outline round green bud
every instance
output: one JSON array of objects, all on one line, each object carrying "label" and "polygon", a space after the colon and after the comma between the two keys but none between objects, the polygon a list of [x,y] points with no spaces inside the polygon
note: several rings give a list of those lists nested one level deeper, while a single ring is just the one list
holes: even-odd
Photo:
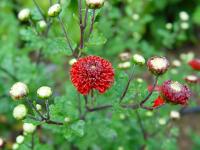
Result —
[{"label": "round green bud", "polygon": [[57,3],[57,4],[52,5],[48,10],[48,16],[51,17],[55,17],[59,15],[62,9],[60,5],[60,4]]},{"label": "round green bud", "polygon": [[27,21],[30,17],[30,10],[27,8],[25,8],[21,10],[18,14],[18,19],[21,21]]},{"label": "round green bud", "polygon": [[16,137],[16,143],[21,144],[24,142],[24,136],[20,135]]},{"label": "round green bud", "polygon": [[40,87],[37,91],[37,94],[39,98],[43,99],[47,99],[52,95],[52,91],[50,87],[46,86],[44,86]]},{"label": "round green bud", "polygon": [[25,105],[21,104],[20,104],[14,108],[13,113],[13,117],[18,120],[23,119],[27,114],[27,109]]},{"label": "round green bud", "polygon": [[145,63],[145,59],[142,55],[137,54],[133,55],[133,58],[132,56],[134,64],[139,65],[144,65]]},{"label": "round green bud", "polygon": [[25,133],[29,133],[29,134],[33,133],[36,129],[36,126],[31,123],[24,123],[23,125],[23,129]]}]

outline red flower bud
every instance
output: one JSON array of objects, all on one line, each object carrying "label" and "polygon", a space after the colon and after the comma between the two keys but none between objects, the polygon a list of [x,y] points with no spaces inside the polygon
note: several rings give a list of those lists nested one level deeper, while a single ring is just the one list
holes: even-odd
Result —
[{"label": "red flower bud", "polygon": [[153,108],[155,108],[161,106],[165,104],[165,102],[161,96],[157,96],[159,97],[154,101]]},{"label": "red flower bud", "polygon": [[152,57],[148,60],[147,65],[148,69],[155,75],[157,76],[160,75],[164,74],[168,69],[169,68],[169,64],[168,60],[164,57],[160,57],[156,56],[157,57]]},{"label": "red flower bud", "polygon": [[189,65],[195,70],[200,70],[200,59],[194,59],[190,61],[189,60]]},{"label": "red flower bud", "polygon": [[188,102],[189,97],[190,99],[191,93],[188,87],[179,83],[180,82],[168,80],[166,81],[162,84],[161,91],[161,95],[164,100],[168,102],[170,102],[174,104],[177,104],[186,105]]}]

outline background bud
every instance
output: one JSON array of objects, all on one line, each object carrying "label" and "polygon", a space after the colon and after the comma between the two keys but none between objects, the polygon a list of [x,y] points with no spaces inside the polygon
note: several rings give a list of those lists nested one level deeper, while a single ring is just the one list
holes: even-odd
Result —
[{"label": "background bud", "polygon": [[77,59],[73,58],[74,59],[70,59],[69,64],[69,65],[73,65],[76,61],[77,63]]},{"label": "background bud", "polygon": [[23,119],[27,114],[27,109],[25,105],[21,104],[17,106],[16,106],[13,111],[13,117],[18,120]]},{"label": "background bud", "polygon": [[21,10],[18,14],[18,19],[21,21],[27,21],[29,19],[30,15],[30,10],[27,8],[25,8]]},{"label": "background bud", "polygon": [[185,81],[189,83],[197,83],[199,79],[198,78],[196,75],[189,75],[185,77]]},{"label": "background bud", "polygon": [[23,129],[25,133],[33,133],[35,131],[36,127],[36,126],[31,123],[24,123],[23,125]]},{"label": "background bud", "polygon": [[159,57],[155,56],[157,57],[153,57],[148,60],[147,65],[148,69],[155,75],[161,75],[165,73],[168,69],[169,68],[169,64],[168,60],[164,57]]},{"label": "background bud", "polygon": [[19,147],[20,146],[16,143],[14,144],[13,144],[12,148],[13,150],[17,150]]},{"label": "background bud", "polygon": [[64,120],[65,123],[68,123],[72,120],[68,117],[65,117]]},{"label": "background bud", "polygon": [[3,139],[0,137],[0,149],[3,148],[5,143]]},{"label": "background bud", "polygon": [[24,136],[20,135],[16,137],[16,143],[21,144],[24,142]]},{"label": "background bud", "polygon": [[40,104],[36,104],[36,108],[39,112],[40,111],[42,110],[42,106]]},{"label": "background bud", "polygon": [[38,97],[43,99],[47,99],[48,98],[52,95],[52,91],[50,87],[46,86],[44,86],[40,87],[37,91]]},{"label": "background bud", "polygon": [[49,8],[48,12],[48,16],[53,17],[54,17],[58,16],[62,9],[61,8],[60,3],[59,5],[58,3],[53,5]]},{"label": "background bud", "polygon": [[38,25],[41,30],[42,30],[46,29],[47,25],[47,23],[43,20],[42,20],[38,22]]},{"label": "background bud", "polygon": [[26,97],[29,92],[27,85],[21,82],[18,82],[16,83],[11,87],[10,92],[9,91],[11,97],[15,100],[18,100],[23,98]]},{"label": "background bud", "polygon": [[180,119],[180,113],[177,111],[171,111],[170,114],[170,118],[175,119]]},{"label": "background bud", "polygon": [[87,6],[91,9],[97,9],[102,7],[104,3],[104,0],[86,0],[86,2]]},{"label": "background bud", "polygon": [[130,62],[125,62],[118,64],[118,68],[121,69],[126,69],[130,68],[131,64]]},{"label": "background bud", "polygon": [[119,56],[120,60],[123,61],[127,61],[131,58],[131,54],[128,52],[122,52],[124,53],[120,53]]},{"label": "background bud", "polygon": [[133,55],[133,60],[134,64],[139,65],[144,65],[145,64],[145,60],[143,56],[138,54],[134,54],[136,55]]}]

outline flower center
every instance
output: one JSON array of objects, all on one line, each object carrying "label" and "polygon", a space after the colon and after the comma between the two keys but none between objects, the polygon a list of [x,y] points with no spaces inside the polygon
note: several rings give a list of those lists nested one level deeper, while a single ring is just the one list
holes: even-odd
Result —
[{"label": "flower center", "polygon": [[97,66],[93,65],[92,64],[91,69],[95,70],[93,69],[96,69],[96,67]]},{"label": "flower center", "polygon": [[170,85],[170,86],[174,91],[179,92],[181,91],[181,84],[177,82],[175,82]]},{"label": "flower center", "polygon": [[155,59],[151,61],[152,65],[154,69],[161,69],[166,68],[167,64],[166,60],[162,58],[155,58]]}]

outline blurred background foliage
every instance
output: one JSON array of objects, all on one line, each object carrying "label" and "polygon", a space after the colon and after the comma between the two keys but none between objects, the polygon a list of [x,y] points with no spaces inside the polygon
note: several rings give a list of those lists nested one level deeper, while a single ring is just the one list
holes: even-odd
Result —
[{"label": "blurred background foliage", "polygon": [[[96,16],[94,30],[83,51],[85,55],[93,54],[106,58],[113,62],[116,72],[116,81],[114,86],[104,95],[97,95],[98,103],[116,103],[123,86],[124,86],[128,77],[126,73],[129,69],[123,70],[119,69],[118,65],[121,61],[118,56],[121,52],[137,53],[141,54],[146,58],[155,55],[162,55],[167,57],[171,62],[176,59],[180,60],[182,65],[179,67],[171,67],[167,74],[160,79],[159,84],[166,79],[171,79],[184,82],[183,78],[187,75],[192,74],[199,76],[199,72],[192,70],[187,64],[189,60],[199,57],[200,19],[200,0],[107,0],[103,8],[98,11]],[[67,116],[73,118],[77,118],[77,94],[69,79],[69,63],[71,53],[69,48],[66,44],[63,34],[57,19],[53,19],[51,28],[47,37],[43,36],[38,36],[28,22],[22,23],[17,18],[18,12],[23,8],[30,8],[33,22],[37,30],[37,24],[42,18],[36,8],[32,0],[1,0],[0,3],[0,110],[0,137],[6,140],[7,145],[5,149],[9,149],[15,141],[15,137],[22,133],[22,122],[14,120],[12,116],[12,111],[14,107],[19,102],[13,102],[8,95],[11,85],[17,81],[22,81],[28,84],[30,91],[30,99],[35,100],[37,88],[43,85],[47,85],[52,87],[55,96],[53,105],[51,105],[51,111],[52,117],[62,121]],[[142,149],[144,144],[148,150],[158,150],[191,149],[198,150],[200,147],[200,129],[194,131],[187,126],[180,128],[180,124],[190,124],[190,122],[178,121],[167,123],[170,118],[169,114],[171,110],[179,110],[181,107],[173,106],[166,106],[162,109],[151,112],[140,110],[138,112],[119,109],[117,105],[113,110],[99,113],[92,113],[87,116],[87,122],[79,121],[71,126],[57,127],[50,125],[43,125],[39,138],[35,135],[37,150],[52,149],[77,149],[84,150],[88,149],[97,150],[111,149],[116,150]],[[80,34],[78,19],[78,5],[76,0],[63,0],[61,16],[67,28],[67,29],[74,48],[79,44]],[[136,71],[136,79],[139,78],[145,79],[141,82],[134,80],[129,90],[125,102],[139,101],[147,92],[147,87],[151,82],[151,77],[146,68],[138,68]],[[145,128],[150,134],[159,131],[154,137],[144,140],[139,127],[137,119],[137,112],[141,116]],[[193,90],[193,95],[190,106],[197,106],[199,102],[199,85],[189,85]],[[48,0],[37,1],[46,17],[49,6]],[[29,149],[27,145],[30,143],[30,137],[27,137],[24,144],[20,145],[20,149],[24,150]],[[190,16],[187,20],[183,20],[179,14],[184,11]],[[38,52],[42,50],[42,57],[39,64],[37,61]],[[189,139],[180,137],[182,131],[187,133],[183,136],[189,137]],[[154,99],[158,96],[158,92],[151,98]],[[182,147],[182,140],[187,144]],[[89,21],[92,13],[90,10],[89,15]],[[89,27],[86,30],[88,34]],[[198,124],[197,121],[192,124]]]}]

